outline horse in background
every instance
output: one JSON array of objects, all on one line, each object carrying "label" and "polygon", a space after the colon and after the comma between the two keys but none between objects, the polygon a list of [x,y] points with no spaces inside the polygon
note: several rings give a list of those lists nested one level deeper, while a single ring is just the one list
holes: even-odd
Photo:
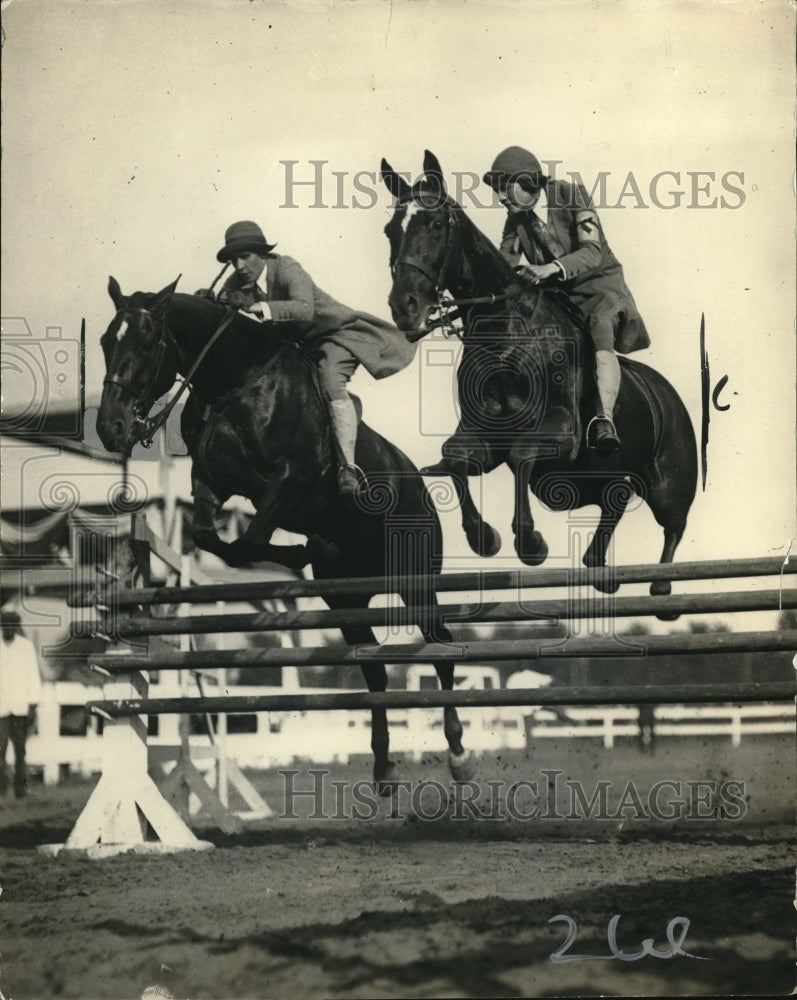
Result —
[{"label": "horse in background", "polygon": [[[451,641],[450,631],[431,614],[436,597],[432,579],[442,568],[442,534],[439,519],[418,470],[401,451],[363,422],[359,424],[355,457],[370,484],[353,505],[338,496],[336,481],[337,457],[316,374],[316,362],[308,352],[247,317],[202,297],[175,293],[176,281],[158,292],[124,295],[113,277],[108,284],[116,312],[101,340],[106,370],[97,427],[105,448],[129,454],[136,442],[148,442],[165,416],[148,417],[154,403],[172,387],[179,373],[191,387],[180,426],[193,463],[194,537],[197,545],[235,566],[269,559],[298,570],[309,563],[316,578],[382,577],[381,593],[395,591],[394,578],[410,574],[427,581],[422,594],[398,591],[408,608],[418,608],[421,632],[428,642]],[[230,543],[219,538],[214,525],[215,513],[233,494],[249,498],[257,511],[244,535]],[[386,709],[372,709],[372,744],[375,780],[380,793],[389,795],[392,770]],[[444,708],[444,726],[452,775],[462,781],[473,774],[472,760],[462,745],[462,726],[454,707]],[[384,663],[361,666],[369,691],[385,692],[388,679]],[[352,646],[376,644],[375,636],[368,626],[343,626],[343,637]],[[331,608],[366,607],[374,592],[324,598]],[[269,541],[276,527],[307,536],[308,545],[280,546]],[[443,690],[454,689],[454,664],[434,663]]]},{"label": "horse in background", "polygon": [[[438,158],[426,151],[422,177],[412,187],[383,159],[382,176],[397,205],[386,230],[391,246],[392,286],[389,301],[394,321],[412,342],[447,324],[446,313],[453,308],[463,317],[462,356],[457,378],[461,417],[455,433],[443,445],[443,462],[421,472],[451,475],[461,503],[463,528],[474,552],[489,557],[500,549],[500,535],[480,517],[466,479],[507,464],[515,480],[514,529],[516,554],[526,565],[537,566],[548,556],[547,543],[534,525],[528,490],[549,507],[563,512],[594,503],[600,507],[600,523],[582,559],[587,568],[603,568],[611,538],[634,493],[645,501],[665,533],[661,563],[671,562],[682,537],[698,480],[695,436],[687,410],[674,388],[656,370],[621,356],[622,381],[614,419],[623,445],[611,458],[587,447],[584,431],[594,410],[593,349],[581,315],[562,290],[521,281],[503,256],[447,193]],[[596,588],[613,594],[618,588],[608,573],[594,579]],[[651,595],[670,594],[670,581],[652,582]]]}]

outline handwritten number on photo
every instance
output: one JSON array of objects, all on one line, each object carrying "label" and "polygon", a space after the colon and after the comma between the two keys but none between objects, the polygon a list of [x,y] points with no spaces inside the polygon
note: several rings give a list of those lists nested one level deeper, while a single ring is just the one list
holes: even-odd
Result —
[{"label": "handwritten number on photo", "polygon": [[677,916],[670,920],[665,931],[669,948],[661,950],[654,948],[654,938],[643,939],[641,951],[633,953],[624,953],[618,946],[616,940],[616,930],[622,915],[617,914],[612,917],[608,925],[607,938],[610,954],[606,955],[566,954],[576,939],[578,929],[576,921],[568,915],[560,914],[549,919],[548,923],[563,921],[568,924],[568,935],[564,943],[549,956],[553,963],[563,963],[575,961],[608,960],[617,960],[625,962],[634,962],[648,956],[659,959],[670,959],[676,957],[682,957],[700,960],[713,960],[707,957],[694,955],[686,951],[682,947],[688,933],[690,922],[689,918]]}]

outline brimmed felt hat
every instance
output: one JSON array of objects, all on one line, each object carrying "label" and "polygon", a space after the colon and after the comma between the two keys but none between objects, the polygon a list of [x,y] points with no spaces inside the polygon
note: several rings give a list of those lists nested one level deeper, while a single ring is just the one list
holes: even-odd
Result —
[{"label": "brimmed felt hat", "polygon": [[536,156],[524,148],[517,146],[511,146],[504,150],[496,157],[490,170],[483,177],[484,181],[497,192],[511,180],[516,182],[531,193],[543,187],[548,180],[547,176],[543,174],[541,165]]},{"label": "brimmed felt hat", "polygon": [[227,228],[225,235],[225,245],[217,254],[217,261],[226,262],[239,253],[248,251],[265,254],[271,252],[277,244],[268,244],[260,227],[252,221],[241,221],[233,224]]}]

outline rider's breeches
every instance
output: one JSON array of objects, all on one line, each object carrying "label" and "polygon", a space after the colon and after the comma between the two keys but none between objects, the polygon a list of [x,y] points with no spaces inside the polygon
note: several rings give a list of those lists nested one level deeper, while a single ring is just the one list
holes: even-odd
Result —
[{"label": "rider's breeches", "polygon": [[588,314],[588,323],[591,339],[596,352],[603,351],[615,352],[615,335],[620,323],[620,315],[614,310],[598,307],[595,311]]},{"label": "rider's breeches", "polygon": [[334,400],[348,400],[348,382],[354,374],[359,362],[349,350],[332,341],[326,341],[320,345],[317,351],[317,361],[319,377],[322,391],[327,402]]}]

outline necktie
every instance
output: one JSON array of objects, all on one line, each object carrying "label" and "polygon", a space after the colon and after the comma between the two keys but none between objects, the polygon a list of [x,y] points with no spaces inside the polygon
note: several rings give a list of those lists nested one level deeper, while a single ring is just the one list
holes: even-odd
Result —
[{"label": "necktie", "polygon": [[544,263],[550,262],[564,253],[564,248],[539,217],[533,211],[528,214],[535,244],[538,249]]}]

